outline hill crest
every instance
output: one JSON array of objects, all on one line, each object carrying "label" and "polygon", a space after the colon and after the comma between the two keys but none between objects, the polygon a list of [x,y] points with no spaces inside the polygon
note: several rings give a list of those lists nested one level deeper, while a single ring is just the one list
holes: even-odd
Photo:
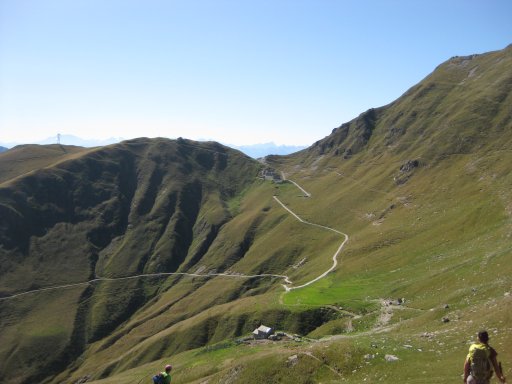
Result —
[{"label": "hill crest", "polygon": [[[354,119],[334,129],[330,135],[316,142],[310,147],[292,156],[296,158],[309,157],[312,161],[319,156],[339,157],[346,160],[371,145],[373,151],[386,151],[414,155],[430,162],[452,153],[466,153],[475,149],[481,143],[489,140],[483,136],[493,135],[500,146],[511,144],[506,128],[512,119],[510,110],[512,82],[512,45],[503,50],[477,55],[453,57],[437,67],[434,71],[418,84],[412,87],[397,100],[383,107],[369,109]],[[485,128],[480,126],[481,121],[491,122]]]},{"label": "hill crest", "polygon": [[[214,143],[142,138],[77,154],[19,176],[0,186],[0,285],[3,295],[52,284],[89,283],[0,303],[2,381],[30,382],[44,373],[47,382],[99,380],[103,383],[134,381],[158,369],[164,359],[171,358],[179,382],[222,382],[257,383],[266,380],[298,383],[340,381],[358,383],[382,378],[382,382],[409,382],[428,366],[438,382],[451,381],[467,351],[465,343],[476,328],[494,329],[501,356],[509,358],[511,299],[510,239],[512,234],[511,82],[512,72],[510,50],[448,60],[392,104],[365,112],[310,148],[288,156],[267,156],[265,166],[281,177],[269,182],[257,177],[262,165],[238,152]],[[262,324],[303,336],[281,343],[245,344],[243,337]],[[288,292],[282,288],[284,275],[299,286],[319,276],[333,265],[332,256],[340,246],[340,232],[350,236],[339,257],[337,266],[317,282]],[[188,275],[150,276],[157,271],[192,272]],[[398,355],[399,363],[393,366],[383,359],[384,354]],[[42,356],[40,350],[53,350],[52,354]],[[128,277],[109,281],[107,277]],[[145,274],[145,279],[130,279]]]}]

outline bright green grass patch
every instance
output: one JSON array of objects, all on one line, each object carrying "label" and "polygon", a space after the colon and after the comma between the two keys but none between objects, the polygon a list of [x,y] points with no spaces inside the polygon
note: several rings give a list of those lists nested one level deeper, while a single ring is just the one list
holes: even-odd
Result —
[{"label": "bright green grass patch", "polygon": [[284,295],[283,302],[286,305],[298,305],[313,306],[330,305],[348,303],[350,307],[356,310],[361,310],[369,306],[367,299],[378,291],[376,279],[370,278],[361,278],[355,277],[348,280],[335,280],[334,275],[329,275],[324,278],[306,287],[291,291]]}]

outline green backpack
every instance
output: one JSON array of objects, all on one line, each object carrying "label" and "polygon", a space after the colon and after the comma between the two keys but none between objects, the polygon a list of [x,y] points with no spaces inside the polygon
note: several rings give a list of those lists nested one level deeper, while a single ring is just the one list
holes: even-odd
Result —
[{"label": "green backpack", "polygon": [[486,380],[490,379],[493,373],[489,359],[490,355],[490,348],[483,344],[472,344],[469,350],[470,368],[471,374],[475,379],[480,380]]}]

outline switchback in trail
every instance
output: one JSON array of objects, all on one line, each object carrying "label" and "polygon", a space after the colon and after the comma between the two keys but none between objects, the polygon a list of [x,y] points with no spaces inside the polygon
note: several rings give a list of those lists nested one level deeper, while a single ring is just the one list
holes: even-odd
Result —
[{"label": "switchback in trail", "polygon": [[302,288],[311,284],[321,279],[336,268],[338,262],[337,258],[339,254],[349,238],[347,234],[332,228],[325,226],[309,222],[304,220],[292,211],[285,205],[274,195],[274,199],[286,210],[299,221],[304,224],[314,226],[328,230],[336,233],[343,236],[344,239],[334,254],[332,258],[333,262],[332,266],[326,271],[317,277],[310,281],[301,285],[293,287],[283,285],[286,291]]},{"label": "switchback in trail", "polygon": [[[334,232],[344,237],[344,239],[332,257],[333,263],[329,269],[317,277],[308,282],[298,286],[290,286],[292,283],[288,276],[275,274],[261,274],[249,275],[238,273],[215,273],[203,274],[179,272],[168,272],[145,274],[141,274],[125,277],[112,278],[100,277],[84,282],[67,284],[63,285],[41,288],[19,293],[4,297],[0,297],[0,302],[11,299],[18,298],[23,296],[40,292],[64,289],[87,285],[105,281],[118,281],[143,278],[147,278],[177,275],[203,278],[207,277],[250,278],[280,278],[284,279],[285,284],[282,284],[286,292],[305,287],[312,284],[321,279],[336,268],[338,262],[337,257],[348,240],[348,235],[335,229],[306,221],[301,218],[277,198],[277,196],[273,196],[274,200],[288,212],[299,221],[304,224],[314,226]],[[303,192],[309,198],[311,195],[295,182],[288,180]]]},{"label": "switchback in trail", "polygon": [[[296,289],[302,288],[312,284],[324,277],[336,268],[338,263],[337,258],[349,238],[347,234],[332,228],[314,223],[309,222],[302,219],[278,199],[277,196],[272,197],[286,210],[299,221],[304,224],[318,227],[327,230],[334,232],[344,237],[344,239],[332,257],[333,265],[326,271],[314,279],[306,283],[299,286],[291,287],[284,285],[283,286],[287,292]],[[285,172],[281,172],[282,179],[290,182],[303,192],[305,197],[311,197],[311,193],[308,192],[298,184],[295,182],[286,178]]]}]

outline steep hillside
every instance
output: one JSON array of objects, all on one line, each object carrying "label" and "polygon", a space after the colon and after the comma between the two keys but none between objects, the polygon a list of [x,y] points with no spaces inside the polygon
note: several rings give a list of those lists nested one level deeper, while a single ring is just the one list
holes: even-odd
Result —
[{"label": "steep hillside", "polygon": [[[452,58],[390,105],[370,110],[340,127],[311,147],[293,155],[267,157],[266,163],[301,187],[286,183],[275,185],[273,194],[298,217],[290,215],[261,235],[271,236],[282,226],[287,226],[282,244],[312,241],[319,234],[306,232],[310,222],[348,234],[348,241],[339,256],[336,269],[313,284],[287,292],[280,287],[205,312],[182,323],[191,331],[201,327],[216,335],[206,347],[190,343],[185,353],[167,345],[184,342],[174,325],[155,339],[166,343],[161,352],[145,360],[159,344],[122,357],[127,364],[119,363],[99,383],[139,382],[168,362],[173,362],[176,382],[197,383],[251,383],[274,382],[297,383],[395,383],[456,382],[461,379],[462,366],[469,344],[479,329],[486,328],[492,333],[491,343],[504,363],[512,359],[509,345],[512,341],[512,264],[512,46],[502,51],[479,55]],[[293,329],[291,322],[280,321],[284,311],[300,310],[334,311],[335,315],[317,322],[315,326],[297,331],[310,337],[263,343],[242,341],[231,336],[223,324],[229,324],[235,330],[238,319],[259,315],[263,323],[285,330]],[[300,273],[308,274],[322,259],[330,261],[334,251],[327,242],[297,259]],[[271,216],[282,206],[270,199],[267,213]],[[307,318],[302,311],[302,324],[314,324],[315,315]],[[506,376],[512,374],[509,364],[504,364]],[[320,259],[310,259],[316,252],[324,254]],[[82,377],[95,370],[79,370]],[[297,273],[292,278],[296,286],[299,277]],[[269,200],[261,191],[258,198]],[[332,238],[336,248],[340,240]]]},{"label": "steep hillside", "polygon": [[[196,267],[219,234],[221,227],[231,220],[236,205],[232,202],[257,177],[259,164],[244,155],[214,143],[197,143],[181,139],[177,141],[137,139],[108,147],[74,153],[73,158],[54,156],[55,146],[31,148],[21,147],[8,152],[0,159],[3,169],[10,169],[15,159],[30,159],[21,167],[4,173],[6,179],[0,189],[0,295],[4,297],[23,292],[60,285],[81,283],[98,278],[117,278],[146,273],[186,271]],[[107,335],[155,294],[161,281],[132,280],[121,284],[95,283],[80,285],[71,289],[42,292],[3,302],[1,328],[3,341],[1,351],[3,381],[23,382],[20,372],[41,376],[40,369],[52,371],[60,369],[80,354],[87,343]],[[235,259],[244,256],[242,251],[219,256]],[[39,169],[29,172],[35,165],[35,158],[40,160]],[[45,325],[31,323],[38,318],[43,319]],[[127,301],[116,302],[121,297]],[[55,352],[47,355],[47,349]]]},{"label": "steep hillside", "polygon": [[[435,359],[440,382],[454,380],[469,340],[479,328],[491,328],[501,353],[510,354],[505,346],[510,342],[512,223],[512,45],[501,51],[466,57],[455,57],[442,64],[428,77],[390,105],[370,110],[340,127],[308,149],[286,157],[270,157],[266,161],[311,192],[311,198],[296,201],[293,207],[314,221],[345,231],[351,237],[340,268],[321,283],[290,294],[285,303],[327,304],[339,301],[344,297],[352,299],[405,298],[408,308],[401,307],[394,321],[408,319],[395,327],[390,343],[421,344],[419,335],[428,334],[440,345],[447,345],[451,352],[433,349],[440,357]],[[412,368],[395,375],[413,383],[413,371],[428,363],[429,357],[408,356],[406,365]],[[352,382],[361,382],[363,376],[356,376]],[[332,329],[325,329],[326,334],[333,333]]]},{"label": "steep hillside", "polygon": [[[215,143],[199,143],[186,140],[138,139],[107,147],[83,151],[31,172],[13,172],[15,177],[4,182],[0,189],[0,333],[4,342],[0,347],[0,378],[6,382],[31,382],[36,377],[43,382],[62,382],[88,376],[105,377],[141,363],[151,361],[165,353],[177,353],[249,332],[264,319],[294,332],[307,333],[336,317],[336,313],[320,309],[282,307],[274,296],[282,290],[281,284],[291,277],[296,284],[310,280],[330,266],[330,257],[339,245],[339,235],[314,227],[305,228],[298,222],[289,224],[287,212],[273,203],[276,186],[257,177],[262,165],[240,153]],[[307,256],[312,264],[308,269],[293,267]]]},{"label": "steep hillside", "polygon": [[408,158],[417,158],[429,164],[456,154],[466,154],[484,150],[498,150],[511,147],[509,128],[512,120],[511,102],[512,72],[511,65],[512,45],[501,51],[478,55],[452,58],[438,67],[434,72],[394,102],[387,106],[368,110],[355,119],[333,130],[332,134],[290,158],[314,161],[320,156],[337,157],[346,160],[362,152],[374,157],[387,153]]},{"label": "steep hillside", "polygon": [[[498,52],[450,59],[391,105],[369,110],[309,148],[291,155],[266,157],[266,165],[274,169],[274,183],[257,178],[261,165],[237,152],[213,143],[140,139],[93,150],[0,184],[0,303],[0,380],[7,382],[60,382],[140,383],[168,362],[173,363],[176,383],[338,383],[394,383],[457,382],[469,342],[481,327],[489,330],[502,362],[511,361],[512,319],[512,46]],[[252,342],[243,338],[262,323],[288,333],[281,341]],[[59,285],[59,289],[29,291]],[[281,172],[289,181],[279,181]]]}]

